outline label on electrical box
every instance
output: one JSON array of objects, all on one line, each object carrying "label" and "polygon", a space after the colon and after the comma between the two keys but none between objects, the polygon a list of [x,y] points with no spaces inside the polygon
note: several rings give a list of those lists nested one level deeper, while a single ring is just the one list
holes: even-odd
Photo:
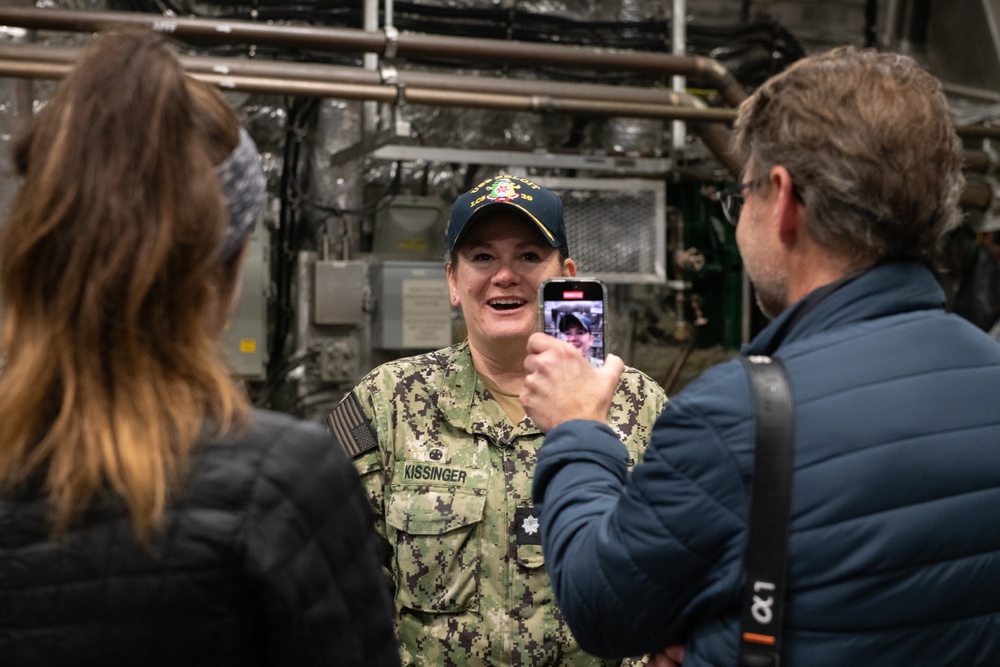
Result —
[{"label": "label on electrical box", "polygon": [[451,318],[448,286],[447,282],[439,279],[419,279],[411,278],[402,280],[402,343],[404,348],[421,348],[434,349],[451,345]]}]

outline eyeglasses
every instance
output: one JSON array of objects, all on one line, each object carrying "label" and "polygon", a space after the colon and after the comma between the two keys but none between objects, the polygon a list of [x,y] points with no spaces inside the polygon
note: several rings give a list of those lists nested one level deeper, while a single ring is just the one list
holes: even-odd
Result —
[{"label": "eyeglasses", "polygon": [[766,181],[766,179],[754,179],[749,181],[738,183],[735,187],[723,189],[716,192],[713,198],[721,204],[723,213],[728,222],[734,226],[738,223],[744,200],[744,190],[756,188]]}]

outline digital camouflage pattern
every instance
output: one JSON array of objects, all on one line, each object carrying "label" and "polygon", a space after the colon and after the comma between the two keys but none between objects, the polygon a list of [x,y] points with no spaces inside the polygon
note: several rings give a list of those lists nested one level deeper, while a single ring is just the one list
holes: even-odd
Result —
[{"label": "digital camouflage pattern", "polygon": [[[385,567],[395,587],[396,620],[404,665],[469,667],[487,665],[592,667],[620,664],[586,655],[578,648],[555,605],[542,555],[538,521],[531,502],[532,475],[544,436],[527,417],[513,425],[476,374],[467,342],[443,350],[386,363],[364,378],[330,416],[331,429],[353,457],[376,513],[377,532],[385,541]],[[633,463],[639,459],[667,396],[649,376],[626,368],[608,419],[627,447]]]}]

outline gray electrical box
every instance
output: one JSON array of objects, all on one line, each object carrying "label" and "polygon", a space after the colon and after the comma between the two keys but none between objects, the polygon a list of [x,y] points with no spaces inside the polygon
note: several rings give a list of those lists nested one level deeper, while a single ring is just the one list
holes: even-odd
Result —
[{"label": "gray electrical box", "polygon": [[239,375],[251,380],[265,379],[267,356],[267,291],[270,283],[269,272],[269,233],[259,225],[250,240],[243,268],[241,294],[222,333],[221,341],[233,371]]},{"label": "gray electrical box", "polygon": [[373,337],[374,346],[381,349],[431,350],[449,346],[452,342],[451,307],[445,269],[441,261],[429,262],[386,262],[374,267],[373,283],[377,286]]},{"label": "gray electrical box", "polygon": [[320,380],[327,382],[352,382],[358,379],[360,371],[360,365],[361,353],[357,337],[353,336],[323,338],[319,342],[319,360]]},{"label": "gray electrical box", "polygon": [[317,261],[314,268],[313,305],[313,320],[316,325],[357,325],[364,321],[364,313],[368,290],[366,279],[368,263],[356,261]]},{"label": "gray electrical box", "polygon": [[443,257],[446,249],[446,228],[451,204],[438,197],[407,195],[394,195],[381,201],[376,210],[373,253],[382,259],[396,261],[434,261]]}]

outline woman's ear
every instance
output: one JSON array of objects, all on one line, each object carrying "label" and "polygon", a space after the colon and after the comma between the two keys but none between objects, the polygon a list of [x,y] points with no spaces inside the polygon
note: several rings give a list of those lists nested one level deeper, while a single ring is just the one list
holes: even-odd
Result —
[{"label": "woman's ear", "polygon": [[449,288],[450,302],[452,306],[456,306],[460,305],[460,294],[453,273],[453,264],[450,262],[446,264],[446,276]]},{"label": "woman's ear", "polygon": [[577,274],[577,269],[574,259],[568,258],[562,261],[562,277],[575,277]]}]

